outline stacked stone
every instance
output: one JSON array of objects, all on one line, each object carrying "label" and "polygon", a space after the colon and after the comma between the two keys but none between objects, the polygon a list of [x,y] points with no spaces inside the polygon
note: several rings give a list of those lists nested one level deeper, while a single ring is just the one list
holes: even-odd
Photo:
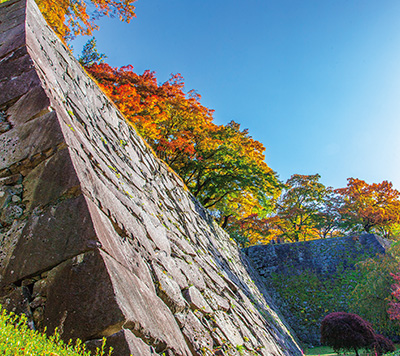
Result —
[{"label": "stacked stone", "polygon": [[44,21],[33,0],[10,0],[0,5],[0,199],[1,209],[0,302],[11,310],[27,313],[33,326],[40,329],[46,327],[51,334],[56,327],[64,339],[80,337],[91,348],[98,345],[103,336],[115,350],[114,355],[255,355],[300,355],[300,350],[282,321],[256,286],[247,270],[246,258],[186,189],[179,177],[154,155],[152,151],[125,120]]},{"label": "stacked stone", "polygon": [[[336,301],[340,307],[339,311],[350,312],[346,303],[347,293],[342,292],[349,290],[344,273],[351,272],[356,269],[357,263],[384,253],[390,245],[390,241],[381,238],[372,234],[364,234],[359,236],[349,236],[323,239],[284,244],[272,244],[261,246],[253,246],[246,249],[246,253],[264,285],[269,286],[269,292],[275,303],[282,311],[287,321],[296,332],[297,336],[304,344],[315,345],[320,345],[320,323],[326,314],[328,310],[304,300],[300,304],[295,298],[287,297],[282,292],[287,290],[287,276],[312,275],[324,285],[326,280],[332,282],[341,287],[342,293],[334,292]],[[293,313],[292,307],[296,309],[304,306],[313,316],[314,322]],[[296,288],[309,288],[303,278],[298,278],[304,282],[297,283]],[[281,283],[276,283],[276,276],[280,277]],[[316,300],[317,296],[311,296],[309,301]]]}]

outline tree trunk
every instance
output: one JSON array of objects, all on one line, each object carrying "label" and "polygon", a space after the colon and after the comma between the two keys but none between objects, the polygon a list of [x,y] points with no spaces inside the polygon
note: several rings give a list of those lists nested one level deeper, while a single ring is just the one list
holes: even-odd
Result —
[{"label": "tree trunk", "polygon": [[223,218],[223,222],[221,226],[224,230],[227,226],[229,219],[229,217],[232,215],[227,215],[229,216],[224,216]]}]

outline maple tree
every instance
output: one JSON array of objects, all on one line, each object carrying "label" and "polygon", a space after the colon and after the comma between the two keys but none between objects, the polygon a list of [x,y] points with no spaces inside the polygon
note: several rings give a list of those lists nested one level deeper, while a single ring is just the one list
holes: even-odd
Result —
[{"label": "maple tree", "polygon": [[67,40],[72,38],[77,35],[91,35],[94,30],[98,29],[95,20],[103,16],[118,16],[121,21],[129,22],[135,15],[133,3],[137,0],[36,0],[38,6],[48,23],[60,38]]},{"label": "maple tree", "polygon": [[376,233],[388,238],[393,237],[394,233],[399,226],[400,222],[400,192],[393,188],[392,183],[387,181],[380,183],[369,184],[364,181],[359,179],[349,178],[347,187],[334,190],[343,197],[344,203],[340,209],[340,213],[347,231],[356,233],[364,231],[367,233]]},{"label": "maple tree", "polygon": [[274,171],[265,163],[264,146],[249,135],[248,130],[242,130],[239,124],[233,121],[225,125],[216,125],[213,121],[213,111],[200,104],[200,95],[191,90],[185,95],[183,78],[180,74],[174,75],[166,83],[158,84],[154,72],[146,71],[140,75],[135,73],[132,66],[113,68],[104,63],[97,63],[87,67],[87,71],[96,79],[106,94],[114,101],[126,118],[146,140],[160,158],[178,173],[192,193],[204,206],[210,210],[223,227],[235,226],[236,222],[254,215],[261,217],[272,210],[271,198],[279,196],[281,185]]},{"label": "maple tree", "polygon": [[241,218],[239,217],[232,219],[230,223],[227,225],[226,230],[238,243],[242,247],[247,247],[251,245],[260,244],[266,244],[270,242],[267,226],[267,222],[265,218],[261,218],[258,214],[255,213]]},{"label": "maple tree", "polygon": [[339,354],[341,350],[347,351],[354,350],[356,355],[357,356],[359,355],[358,350],[362,348],[372,348],[376,341],[376,336],[371,324],[355,314],[342,312],[335,312],[327,315],[321,322],[321,344],[332,347],[335,352]]}]

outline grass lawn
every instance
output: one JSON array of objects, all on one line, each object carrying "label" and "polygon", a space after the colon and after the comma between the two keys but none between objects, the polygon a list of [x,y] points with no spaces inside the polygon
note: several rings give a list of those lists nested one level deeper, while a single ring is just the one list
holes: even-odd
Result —
[{"label": "grass lawn", "polygon": [[[309,349],[305,349],[304,352],[306,356],[337,356],[337,355],[331,348],[327,347],[314,347],[316,348]],[[341,355],[351,356],[355,356],[355,353],[349,352],[344,353],[346,354],[341,353]],[[365,356],[370,354],[366,353],[362,350],[361,349],[359,353],[360,355],[361,356]]]},{"label": "grass lawn", "polygon": [[305,355],[310,356],[320,355],[331,356],[336,356],[336,352],[335,354],[332,349],[328,347],[314,347],[316,348],[306,349],[304,351]]}]

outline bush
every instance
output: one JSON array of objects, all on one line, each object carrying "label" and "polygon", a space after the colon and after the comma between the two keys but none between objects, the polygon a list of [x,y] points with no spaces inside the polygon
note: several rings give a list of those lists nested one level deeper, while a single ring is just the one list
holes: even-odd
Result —
[{"label": "bush", "polygon": [[349,351],[354,350],[357,356],[359,356],[358,350],[364,348],[369,348],[377,342],[375,333],[370,323],[364,320],[356,314],[341,312],[335,312],[330,314],[329,314],[322,320],[321,327],[321,343],[331,347],[337,354],[341,351]]},{"label": "bush", "polygon": [[[88,351],[86,351],[82,341],[78,339],[74,345],[71,341],[66,345],[57,333],[49,337],[37,331],[29,329],[27,325],[27,319],[25,315],[19,316],[12,313],[8,313],[0,306],[0,355],[8,356],[27,355],[54,356],[88,356],[93,355]],[[103,344],[101,350],[98,349],[95,356],[104,356],[105,339],[103,339]],[[111,355],[111,347],[108,354]]]}]

